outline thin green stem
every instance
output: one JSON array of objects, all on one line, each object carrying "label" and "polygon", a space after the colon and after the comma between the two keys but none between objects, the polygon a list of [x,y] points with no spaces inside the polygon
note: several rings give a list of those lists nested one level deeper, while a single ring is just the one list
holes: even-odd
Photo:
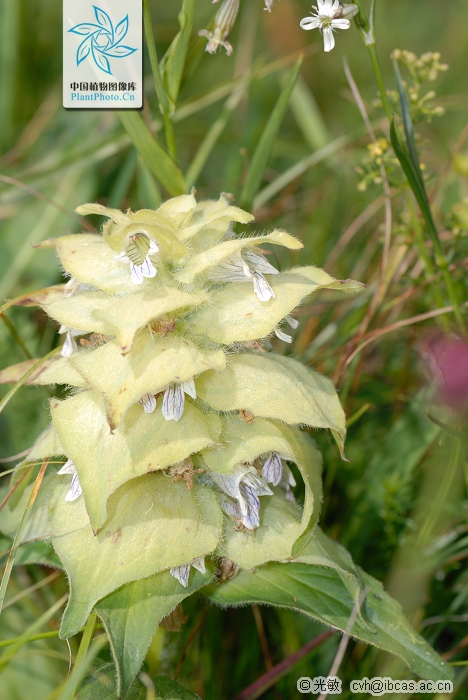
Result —
[{"label": "thin green stem", "polygon": [[367,46],[379,91],[383,106],[389,122],[392,118],[392,111],[388,99],[377,53],[375,44]]},{"label": "thin green stem", "polygon": [[149,0],[143,0],[143,10],[145,33],[147,45],[155,86],[156,92],[159,102],[164,124],[167,145],[169,153],[176,163],[177,161],[177,155],[175,138],[172,120],[170,114],[170,103],[163,82],[160,70],[152,27],[152,23],[149,5]]},{"label": "thin green stem", "polygon": [[11,646],[21,642],[25,643],[45,639],[56,637],[58,637],[59,633],[57,630],[38,634],[27,638],[25,642],[23,637],[19,637],[11,639],[5,640],[0,641],[0,648]]},{"label": "thin green stem", "polygon": [[96,613],[91,613],[85,626],[75,662],[75,666],[78,666],[85,658],[95,633],[96,628],[98,619]]}]

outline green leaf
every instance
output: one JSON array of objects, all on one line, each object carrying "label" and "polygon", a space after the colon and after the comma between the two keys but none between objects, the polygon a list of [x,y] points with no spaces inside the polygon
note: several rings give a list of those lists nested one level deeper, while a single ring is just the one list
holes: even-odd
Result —
[{"label": "green leaf", "polygon": [[296,62],[289,75],[285,85],[265,126],[252,158],[248,176],[242,192],[240,202],[243,207],[249,208],[260,187],[261,181],[273,147],[277,133],[286,112],[292,92],[297,80],[302,62],[302,56]]},{"label": "green leaf", "polygon": [[201,700],[201,698],[196,694],[186,689],[175,681],[167,677],[161,677],[154,678],[155,688],[158,695],[158,700]]},{"label": "green leaf", "polygon": [[[243,571],[234,578],[220,585],[212,586],[204,591],[212,601],[223,606],[235,606],[255,603],[293,609],[345,632],[355,603],[337,570],[320,566],[301,563],[271,564],[258,568],[255,573]],[[361,578],[368,592],[365,602],[365,613],[375,632],[358,617],[353,626],[351,633],[353,637],[396,655],[406,663],[410,669],[424,679],[453,679],[453,671],[414,630],[405,617],[399,604],[386,594],[379,582],[360,570]]]},{"label": "green leaf", "polygon": [[260,236],[248,238],[236,238],[221,243],[192,257],[182,270],[177,275],[178,281],[189,285],[197,277],[208,271],[222,262],[227,258],[233,255],[240,254],[242,249],[247,248],[253,248],[264,243],[270,243],[282,246],[292,250],[297,250],[304,247],[302,243],[288,233],[278,230],[276,230],[271,233],[264,236]]},{"label": "green leaf", "polygon": [[[24,383],[26,385],[36,385],[65,384],[83,388],[87,386],[86,382],[80,374],[73,368],[65,357],[53,357],[37,368],[28,378]],[[7,384],[17,382],[39,362],[39,358],[34,358],[11,366],[0,371],[0,384]],[[61,452],[54,452],[50,454],[61,454]]]},{"label": "green leaf", "polygon": [[414,172],[419,182],[421,188],[425,190],[424,180],[422,174],[414,134],[413,124],[409,105],[406,96],[397,60],[393,61],[399,96],[408,150],[409,155]]},{"label": "green leaf", "polygon": [[255,294],[251,283],[230,283],[213,293],[211,303],[207,306],[196,310],[190,317],[190,324],[197,333],[206,335],[217,342],[228,344],[238,341],[248,341],[268,336],[281,321],[307,296],[321,289],[332,289],[354,294],[362,290],[364,285],[351,280],[337,281],[319,268],[308,266],[293,269],[287,272],[269,276],[268,281],[277,296],[266,303],[259,300]]},{"label": "green leaf", "polygon": [[172,103],[172,107],[174,110],[177,99],[182,78],[192,28],[195,0],[183,0],[182,8],[179,13],[178,18],[180,29],[170,45],[162,62],[161,62],[163,78],[168,96]]},{"label": "green leaf", "polygon": [[[92,676],[88,678],[80,689],[79,694],[80,700],[117,700],[115,677],[115,667],[113,663],[103,663],[98,658],[96,668]],[[138,680],[131,688],[127,695],[119,697],[118,700],[147,700],[147,688]]]},{"label": "green leaf", "polygon": [[[303,508],[285,500],[284,491],[280,488],[273,488],[274,496],[261,498],[261,526],[252,532],[238,531],[230,520],[226,521],[224,537],[216,553],[235,562],[242,568],[250,569],[272,560],[284,560],[292,556],[294,543],[308,527],[312,527],[318,520],[322,495],[321,472],[322,465],[321,456],[308,436],[299,430],[280,424],[270,426],[272,430],[268,430],[268,422],[255,418],[252,425],[245,425],[245,431],[240,425],[236,431],[236,420],[234,419],[234,429],[226,431],[224,438],[228,444],[232,440],[248,443],[248,453],[256,442],[249,435],[250,429],[257,438],[258,447],[256,452],[251,451],[252,459],[269,450],[278,451],[298,466],[305,486],[305,498]],[[245,453],[239,445],[237,456],[242,457]],[[274,436],[274,443],[264,440]],[[227,452],[231,451],[230,459],[233,451],[228,447]],[[282,438],[278,439],[278,433],[282,434]],[[267,444],[272,446],[265,450]]]},{"label": "green leaf", "polygon": [[[45,542],[34,542],[27,544],[22,544],[17,548],[14,566],[36,564],[53,568],[62,568],[62,564],[53,549],[51,545]],[[0,554],[8,551],[12,548],[13,540],[9,538],[0,537]],[[0,558],[0,563],[5,566],[7,554]]]},{"label": "green leaf", "polygon": [[121,423],[126,410],[146,393],[157,393],[163,390],[172,382],[182,383],[197,375],[210,369],[224,369],[226,360],[222,350],[202,350],[185,337],[172,334],[165,337],[151,337],[148,331],[143,331],[137,336],[132,351],[123,356],[118,341],[111,341],[91,352],[75,353],[69,360],[72,365],[82,376],[90,387],[102,394],[106,402],[108,421],[113,430]]},{"label": "green leaf", "polygon": [[53,400],[51,404],[52,419],[63,446],[64,453],[74,461],[82,489],[89,517],[94,530],[98,530],[107,518],[107,501],[110,495],[126,482],[149,472],[160,470],[185,459],[192,454],[214,444],[218,436],[220,428],[218,415],[212,414],[208,416],[187,401],[180,421],[166,421],[161,412],[161,405],[151,414],[146,414],[139,404],[132,406],[117,429],[111,433],[107,420],[104,399],[94,391],[86,391],[62,401]]},{"label": "green leaf", "polygon": [[208,583],[213,577],[213,571],[208,571],[204,574],[192,569],[189,585],[186,589],[167,571],[162,572],[148,578],[127,584],[100,601],[95,608],[97,613],[102,620],[109,638],[117,671],[117,692],[119,697],[126,695],[142,664],[151,641],[160,622],[182,601]]},{"label": "green leaf", "polygon": [[197,394],[213,408],[220,411],[248,410],[255,416],[280,420],[290,424],[303,424],[318,428],[330,428],[342,452],[346,432],[345,417],[336,390],[331,381],[292,358],[269,354],[240,353],[232,356],[225,370],[216,372],[209,371],[200,376],[197,382]]},{"label": "green leaf", "polygon": [[69,328],[117,337],[123,353],[131,350],[137,332],[145,327],[151,321],[173,312],[180,312],[208,301],[208,294],[204,292],[189,293],[171,286],[160,286],[152,289],[138,290],[124,296],[114,297],[97,290],[84,291],[42,306],[44,310],[50,317]]},{"label": "green leaf", "polygon": [[185,189],[184,179],[182,173],[178,167],[170,157],[163,149],[155,139],[138,113],[134,111],[119,111],[118,113],[123,125],[127,132],[134,146],[152,173],[171,195],[175,196],[183,193]]},{"label": "green leaf", "polygon": [[50,518],[53,535],[52,543],[63,564],[68,576],[71,590],[69,603],[63,617],[60,632],[61,638],[72,636],[80,630],[96,602],[129,582],[142,579],[169,568],[180,566],[194,559],[211,553],[218,544],[222,526],[222,515],[214,492],[195,483],[190,491],[183,482],[175,483],[160,473],[134,479],[118,489],[110,498],[108,504],[109,516],[103,529],[95,535],[90,525],[83,498],[70,502],[64,501],[68,486],[58,489],[50,506]]}]

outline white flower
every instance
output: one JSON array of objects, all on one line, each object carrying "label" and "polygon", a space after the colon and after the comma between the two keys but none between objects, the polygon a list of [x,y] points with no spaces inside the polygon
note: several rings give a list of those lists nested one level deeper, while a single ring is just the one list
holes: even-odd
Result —
[{"label": "white flower", "polygon": [[65,341],[62,347],[61,352],[61,356],[66,357],[70,357],[74,351],[76,351],[78,348],[77,344],[74,338],[78,336],[87,334],[87,331],[83,331],[71,329],[61,324],[59,331],[60,334],[66,333]]},{"label": "white flower", "polygon": [[[275,335],[280,339],[288,343],[292,343],[293,337],[285,333],[281,330],[280,326],[276,326],[274,329]],[[283,319],[294,329],[298,328],[299,323],[296,319],[289,315]]]},{"label": "white flower", "polygon": [[140,398],[138,402],[143,408],[146,413],[151,413],[155,411],[156,405],[156,399],[154,395],[150,393],[146,393]]},{"label": "white flower", "polygon": [[190,567],[192,566],[203,574],[206,572],[204,557],[200,557],[195,559],[191,562],[178,567],[174,567],[170,569],[170,574],[180,582],[182,586],[187,587],[189,582]]},{"label": "white flower", "polygon": [[149,238],[146,234],[140,233],[131,236],[129,242],[124,251],[114,258],[120,262],[130,263],[131,273],[131,279],[134,284],[141,284],[144,277],[148,278],[152,278],[156,276],[157,272],[150,258],[150,256],[158,252],[159,248],[156,243]]},{"label": "white flower", "polygon": [[279,486],[285,490],[285,497],[287,501],[295,502],[295,498],[294,494],[291,489],[291,485],[292,487],[296,486],[296,482],[294,477],[291,471],[287,465],[283,464],[283,471],[282,478],[279,484]]},{"label": "white flower", "polygon": [[193,377],[187,381],[182,383],[176,383],[170,384],[164,394],[162,410],[162,414],[165,419],[178,421],[183,415],[185,399],[185,392],[195,400],[197,397]]},{"label": "white flower", "polygon": [[271,9],[273,4],[273,0],[265,0],[265,6],[264,10],[271,12]]},{"label": "white flower", "polygon": [[255,293],[259,300],[265,302],[277,297],[264,275],[267,274],[278,274],[278,270],[271,265],[263,255],[244,249],[241,253],[230,256],[212,270],[210,274],[211,280],[222,282],[253,282],[254,289]]},{"label": "white flower", "polygon": [[263,478],[258,476],[256,469],[251,466],[239,464],[235,468],[230,474],[210,473],[211,479],[229,496],[236,500],[240,511],[238,518],[247,529],[252,530],[258,527],[260,523],[260,504],[259,497],[265,495],[274,495]]},{"label": "white flower", "polygon": [[287,465],[283,464],[283,460],[287,460],[287,456],[272,452],[267,455],[262,470],[261,474],[267,483],[271,483],[275,486],[279,486],[285,490],[285,498],[290,501],[295,501],[295,497],[291,489],[291,486],[296,486],[296,482],[292,473]]},{"label": "white flower", "polygon": [[72,474],[73,476],[70,489],[65,498],[66,501],[74,501],[82,495],[82,490],[76,470],[75,465],[73,461],[69,459],[61,468],[56,474],[62,475],[67,474]]},{"label": "white flower", "polygon": [[318,28],[321,32],[324,39],[324,48],[325,52],[331,51],[335,45],[335,41],[333,33],[335,29],[348,29],[350,26],[350,21],[342,16],[343,7],[338,0],[317,0],[318,7],[313,6],[317,13],[311,15],[313,16],[302,19],[300,23],[301,28],[308,30]]},{"label": "white flower", "polygon": [[204,30],[200,30],[198,34],[207,38],[208,42],[205,50],[211,54],[215,54],[220,45],[224,47],[228,56],[232,54],[233,49],[231,44],[226,40],[234,25],[239,9],[239,0],[225,0],[215,16],[213,31]]}]

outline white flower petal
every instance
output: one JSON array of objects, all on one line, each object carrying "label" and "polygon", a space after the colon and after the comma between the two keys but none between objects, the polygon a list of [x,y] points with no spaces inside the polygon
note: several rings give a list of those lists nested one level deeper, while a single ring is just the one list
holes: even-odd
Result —
[{"label": "white flower petal", "polygon": [[141,273],[143,277],[148,278],[153,278],[156,276],[157,272],[154,266],[147,256],[144,262],[141,266]]},{"label": "white flower petal", "polygon": [[291,486],[296,486],[296,481],[290,469],[287,465],[283,465],[283,478],[284,482]]},{"label": "white flower petal", "polygon": [[158,252],[159,252],[159,247],[154,241],[150,239],[150,246],[147,255],[151,256],[152,255]]},{"label": "white flower petal", "polygon": [[201,573],[203,574],[206,573],[205,558],[203,557],[199,557],[201,558],[194,559],[191,564],[191,565]]},{"label": "white flower petal", "polygon": [[323,28],[324,50],[325,52],[329,52],[333,49],[335,45],[335,41],[332,29],[330,28],[325,28],[324,30]]},{"label": "white flower petal", "polygon": [[155,410],[157,403],[156,399],[154,395],[149,393],[145,393],[138,401],[142,406],[145,412],[149,414]]},{"label": "white flower petal", "polygon": [[186,564],[178,567],[174,567],[170,569],[170,573],[173,577],[177,579],[182,586],[187,587],[189,582],[190,564]]},{"label": "white flower petal", "polygon": [[140,284],[144,281],[143,280],[142,266],[138,265],[133,264],[135,263],[130,263],[131,273],[131,278],[133,283],[136,284]]},{"label": "white flower petal", "polygon": [[61,468],[57,473],[57,474],[62,475],[67,474],[71,474],[75,475],[76,474],[76,470],[75,465],[73,461],[69,459]]},{"label": "white flower petal", "polygon": [[291,328],[296,329],[299,325],[299,321],[290,315],[288,315],[285,317],[285,321],[289,324]]},{"label": "white flower petal", "polygon": [[61,356],[66,357],[70,357],[78,348],[77,344],[75,340],[71,331],[67,331],[65,341],[62,347],[61,352]]},{"label": "white flower petal", "polygon": [[274,330],[276,336],[283,341],[288,343],[292,343],[293,341],[293,337],[285,333],[277,326]]},{"label": "white flower petal", "polygon": [[279,271],[269,263],[269,262],[264,256],[254,252],[250,251],[243,251],[243,257],[248,264],[252,272],[258,272],[262,274],[279,274]]},{"label": "white flower petal", "polygon": [[241,509],[243,513],[242,523],[247,529],[252,530],[260,526],[260,501],[256,492],[252,486],[241,483],[241,495],[242,499],[240,502]]},{"label": "white flower petal", "polygon": [[79,475],[75,474],[72,480],[70,490],[66,495],[65,500],[70,502],[75,500],[82,495],[82,491],[78,476]]},{"label": "white flower petal", "polygon": [[258,272],[254,272],[253,275],[254,291],[257,297],[261,301],[266,302],[273,298],[276,298],[276,296],[270,285],[262,274]]},{"label": "white flower petal", "polygon": [[318,17],[306,17],[300,21],[300,27],[305,30],[309,30],[321,28],[322,22]]},{"label": "white flower petal", "polygon": [[332,28],[341,29],[349,29],[350,25],[350,20],[346,19],[341,18],[343,19],[333,19],[331,23],[332,27]]},{"label": "white flower petal", "polygon": [[242,258],[238,254],[227,258],[211,270],[210,275],[211,281],[228,282],[244,282],[253,276],[248,266]]},{"label": "white flower petal", "polygon": [[192,378],[181,384],[182,390],[194,399],[198,398],[197,397],[194,379]]},{"label": "white flower petal", "polygon": [[273,483],[274,486],[277,486],[280,482],[282,478],[283,470],[283,465],[281,460],[277,453],[270,453],[262,469],[262,476],[267,483]]},{"label": "white flower petal", "polygon": [[179,421],[183,414],[185,399],[183,390],[180,384],[171,384],[166,391],[164,395],[162,410],[162,414],[165,419]]}]

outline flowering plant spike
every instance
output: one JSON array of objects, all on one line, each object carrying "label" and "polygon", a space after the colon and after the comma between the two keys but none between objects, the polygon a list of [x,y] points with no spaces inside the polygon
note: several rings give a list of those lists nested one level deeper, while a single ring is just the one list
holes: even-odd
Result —
[{"label": "flowering plant spike", "polygon": [[[293,338],[282,329],[298,327],[293,312],[306,296],[325,288],[356,294],[363,286],[350,280],[337,281],[322,270],[308,265],[280,273],[267,258],[266,244],[300,250],[303,243],[282,230],[251,238],[235,236],[232,223],[249,223],[254,217],[233,205],[224,193],[217,201],[197,202],[193,194],[173,198],[155,211],[122,212],[91,203],[77,208],[78,213],[106,216],[102,234],[82,233],[44,241],[38,247],[55,249],[69,281],[38,293],[29,303],[37,303],[59,326],[64,338],[60,353],[44,362],[26,381],[30,384],[61,384],[69,387],[67,398],[50,400],[52,423],[33,445],[28,460],[62,456],[63,467],[47,474],[36,509],[44,511],[36,537],[50,538],[70,581],[70,598],[61,626],[62,638],[77,633],[98,601],[128,584],[166,571],[184,589],[196,570],[207,577],[206,560],[223,557],[237,570],[291,558],[295,542],[318,521],[321,498],[321,458],[309,437],[299,426],[330,429],[342,452],[345,435],[345,417],[332,381],[292,358],[266,351],[267,339],[274,334],[288,344]],[[32,360],[0,371],[0,383],[16,382],[37,360]],[[299,505],[293,491],[300,477],[305,496]]]}]

